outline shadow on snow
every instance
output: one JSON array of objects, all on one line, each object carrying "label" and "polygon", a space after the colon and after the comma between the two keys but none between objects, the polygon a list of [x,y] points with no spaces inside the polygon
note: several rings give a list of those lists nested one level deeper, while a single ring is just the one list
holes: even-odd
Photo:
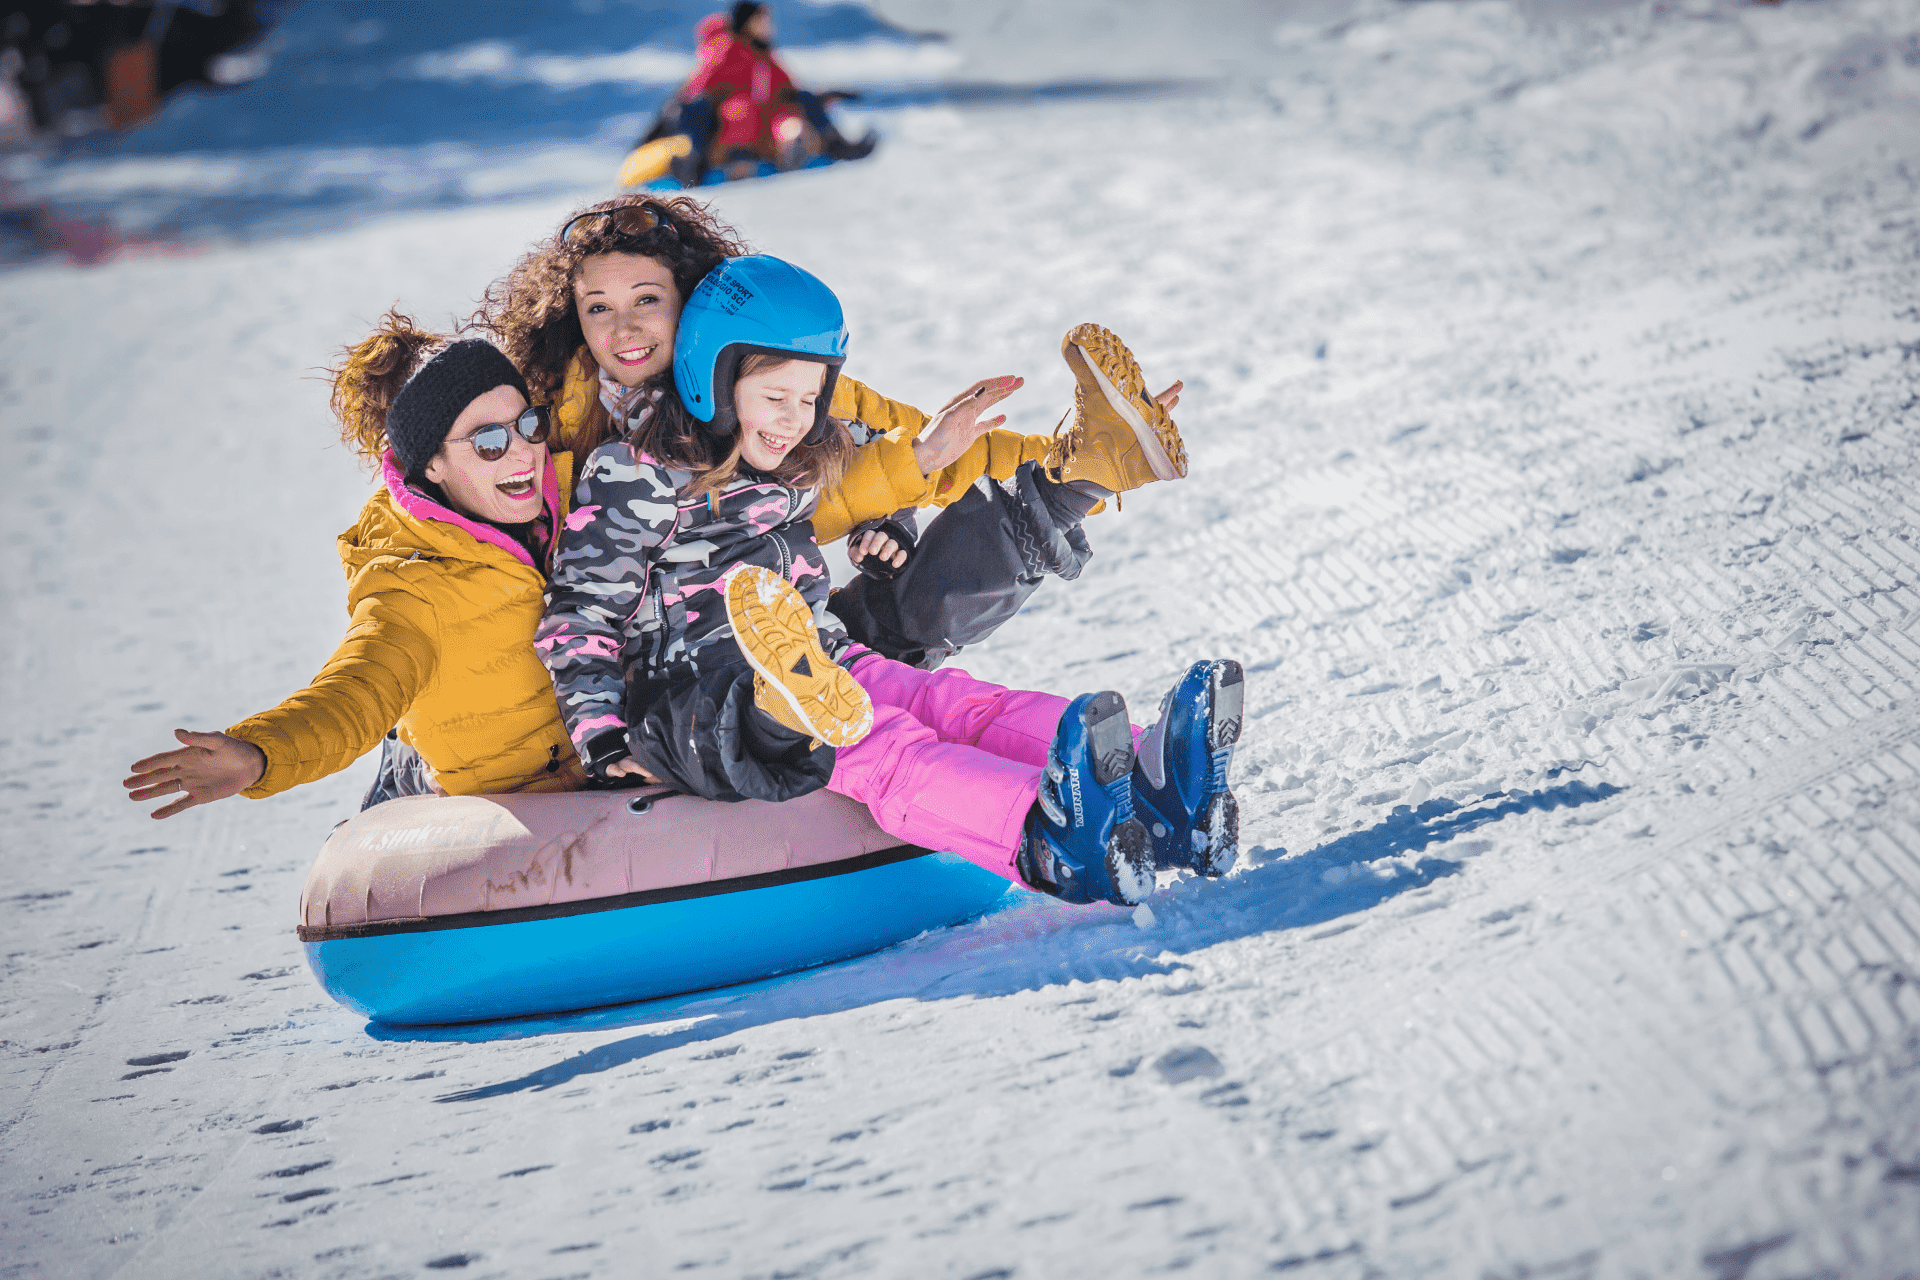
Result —
[{"label": "shadow on snow", "polygon": [[1372,827],[1342,835],[1301,855],[1255,848],[1253,857],[1268,857],[1223,881],[1184,880],[1151,899],[1156,921],[1143,933],[1124,907],[1074,907],[1032,894],[1010,893],[999,907],[974,922],[928,934],[880,953],[808,971],[701,993],[569,1014],[463,1026],[406,1029],[368,1023],[367,1034],[380,1040],[472,1042],[639,1027],[640,1031],[509,1080],[443,1095],[440,1102],[471,1102],[524,1091],[546,1090],[690,1043],[710,1041],[753,1027],[873,1006],[892,1000],[990,998],[1062,984],[1176,973],[1189,967],[1181,957],[1216,944],[1279,931],[1307,929],[1348,917],[1457,873],[1478,849],[1453,845],[1449,858],[1427,852],[1512,815],[1592,804],[1620,793],[1619,786],[1574,781],[1526,793],[1494,793],[1466,807],[1443,799],[1398,809]]}]

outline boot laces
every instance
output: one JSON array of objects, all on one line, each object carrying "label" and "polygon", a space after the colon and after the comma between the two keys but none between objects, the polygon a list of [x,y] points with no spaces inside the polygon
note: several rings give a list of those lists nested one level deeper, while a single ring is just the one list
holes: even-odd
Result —
[{"label": "boot laces", "polygon": [[[1061,467],[1074,460],[1085,433],[1085,414],[1077,412],[1082,406],[1083,392],[1076,385],[1074,406],[1065,411],[1054,429],[1054,443],[1043,464],[1057,476]],[[1066,425],[1069,418],[1073,418],[1073,425],[1062,434],[1061,428]]]}]

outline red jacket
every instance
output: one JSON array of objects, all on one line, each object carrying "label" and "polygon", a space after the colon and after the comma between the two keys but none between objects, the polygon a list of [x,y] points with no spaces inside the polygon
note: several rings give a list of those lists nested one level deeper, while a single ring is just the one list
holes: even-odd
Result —
[{"label": "red jacket", "polygon": [[682,85],[678,96],[684,102],[704,95],[703,85],[726,52],[732,40],[727,16],[723,13],[715,13],[702,18],[696,27],[696,66],[690,78]]},{"label": "red jacket", "polygon": [[720,143],[726,147],[772,147],[775,121],[797,113],[793,106],[794,81],[770,53],[728,33],[701,47],[698,66],[683,92],[687,98],[704,95],[715,103],[721,118]]}]

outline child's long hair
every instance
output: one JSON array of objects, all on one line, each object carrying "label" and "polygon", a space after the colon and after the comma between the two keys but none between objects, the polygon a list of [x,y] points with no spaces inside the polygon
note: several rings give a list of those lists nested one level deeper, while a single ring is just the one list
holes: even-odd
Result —
[{"label": "child's long hair", "polygon": [[[576,232],[571,243],[562,243],[558,230],[522,257],[505,278],[491,285],[469,323],[490,335],[525,377],[533,404],[556,404],[577,355],[580,373],[593,378],[598,368],[585,344],[572,289],[584,259],[616,251],[655,258],[669,267],[683,304],[703,277],[724,259],[752,252],[734,230],[704,205],[690,198],[629,194],[588,206],[574,216],[635,206],[652,208],[663,224],[637,237],[621,233],[607,219],[598,229]],[[584,430],[571,444],[581,456],[616,434],[610,415],[591,395]],[[671,397],[671,373],[662,376]]]},{"label": "child's long hair", "polygon": [[[736,429],[729,447],[717,439],[686,410],[675,389],[669,384],[644,423],[627,438],[632,448],[663,463],[693,471],[694,478],[681,495],[690,498],[718,492],[737,475],[741,462],[741,429]],[[847,427],[839,419],[827,418],[826,438],[817,444],[800,444],[791,450],[772,475],[795,488],[817,487],[824,493],[838,489],[855,448]],[[798,358],[754,352],[741,360],[735,378],[770,370]]]},{"label": "child's long hair", "polygon": [[382,318],[379,327],[366,338],[341,348],[328,371],[332,384],[330,407],[339,421],[342,440],[376,474],[388,445],[386,418],[401,389],[428,357],[449,343],[449,336],[420,329],[410,317],[400,312],[396,304]]}]

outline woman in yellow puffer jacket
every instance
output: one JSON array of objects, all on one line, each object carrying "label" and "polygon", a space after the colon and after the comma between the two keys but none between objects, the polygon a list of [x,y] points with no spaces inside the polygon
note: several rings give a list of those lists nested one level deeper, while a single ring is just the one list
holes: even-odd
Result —
[{"label": "woman in yellow puffer jacket", "polygon": [[524,380],[499,350],[481,339],[449,343],[394,312],[374,335],[348,350],[335,373],[333,404],[346,439],[386,480],[337,543],[348,581],[349,629],[333,656],[308,686],[276,706],[218,733],[175,732],[184,747],[138,761],[126,783],[135,800],[174,795],[154,818],[237,793],[258,799],[339,771],[379,744],[392,728],[432,772],[420,780],[452,794],[577,788],[585,782],[531,639],[543,607],[548,555],[572,485],[572,455],[548,450],[549,413],[529,406]]}]

